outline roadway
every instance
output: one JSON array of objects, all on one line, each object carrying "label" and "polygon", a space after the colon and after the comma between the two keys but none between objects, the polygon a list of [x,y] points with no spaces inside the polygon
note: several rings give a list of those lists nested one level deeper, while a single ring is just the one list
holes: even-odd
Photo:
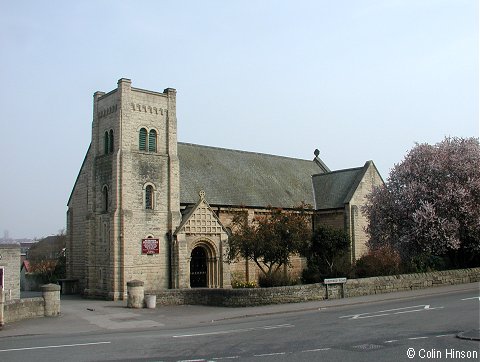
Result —
[{"label": "roadway", "polygon": [[[81,314],[75,314],[67,306],[65,319],[44,318],[16,323],[4,332],[0,330],[0,361],[166,361],[339,361],[451,361],[480,360],[480,341],[456,338],[459,332],[480,329],[480,300],[479,283],[426,290],[356,298],[253,309],[202,307],[198,309],[181,306],[131,312],[124,308],[111,306],[107,313],[101,312],[100,306],[109,302],[76,301],[75,308],[82,308]],[[96,308],[84,308],[92,303]]]}]

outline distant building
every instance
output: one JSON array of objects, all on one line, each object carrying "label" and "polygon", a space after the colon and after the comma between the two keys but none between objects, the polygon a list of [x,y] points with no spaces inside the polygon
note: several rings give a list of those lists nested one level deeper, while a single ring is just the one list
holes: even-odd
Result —
[{"label": "distant building", "polygon": [[20,263],[24,262],[23,261],[28,259],[28,252],[30,248],[38,242],[38,240],[27,239],[25,238],[17,239],[13,239],[8,237],[8,232],[5,232],[3,238],[0,238],[0,244],[2,243],[7,244],[11,243],[15,244],[19,244],[21,249],[21,258]]},{"label": "distant building", "polygon": [[20,245],[12,240],[0,241],[0,287],[5,291],[5,300],[20,299]]},{"label": "distant building", "polygon": [[20,243],[21,251],[21,262],[28,259],[28,252],[30,248],[38,242],[38,240],[24,239],[15,240]]},{"label": "distant building", "polygon": [[[117,88],[107,93],[99,92],[94,93],[92,139],[68,202],[67,223],[67,278],[78,279],[83,294],[114,299],[126,298],[126,281],[137,279],[144,281],[146,290],[199,287],[229,288],[231,273],[240,273],[250,280],[256,277],[256,266],[245,261],[229,265],[226,261],[229,226],[236,210],[247,207],[250,217],[268,212],[268,206],[290,209],[304,202],[311,205],[312,222],[316,225],[330,225],[345,230],[352,240],[352,261],[366,251],[365,218],[361,211],[365,195],[375,186],[383,182],[373,162],[368,160],[363,167],[332,172],[324,163],[316,151],[313,161],[177,142],[176,91],[170,88],[157,92],[133,88],[129,79],[119,79]],[[291,272],[299,273],[304,263],[303,259],[296,257]]]},{"label": "distant building", "polygon": [[38,286],[36,282],[34,277],[32,277],[32,268],[29,261],[25,259],[22,263],[20,271],[20,290],[23,291],[28,291],[37,290]]}]

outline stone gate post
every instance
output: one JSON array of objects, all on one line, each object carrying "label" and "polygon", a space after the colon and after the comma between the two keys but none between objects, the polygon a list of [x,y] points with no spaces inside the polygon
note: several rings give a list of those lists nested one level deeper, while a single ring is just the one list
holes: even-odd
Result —
[{"label": "stone gate post", "polygon": [[144,282],[139,280],[133,280],[127,282],[127,308],[143,308],[144,302]]},{"label": "stone gate post", "polygon": [[44,316],[48,317],[52,317],[60,315],[60,286],[56,284],[47,284],[41,286],[42,296],[44,300],[45,306],[44,312]]}]

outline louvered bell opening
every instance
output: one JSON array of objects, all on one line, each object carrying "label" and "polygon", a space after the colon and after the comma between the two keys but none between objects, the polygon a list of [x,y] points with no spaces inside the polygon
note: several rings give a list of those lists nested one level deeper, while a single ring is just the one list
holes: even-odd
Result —
[{"label": "louvered bell opening", "polygon": [[149,142],[148,147],[149,152],[156,152],[157,148],[157,134],[155,130],[151,130],[149,133]]},{"label": "louvered bell opening", "polygon": [[147,132],[145,128],[141,128],[139,134],[139,150],[142,151],[146,151],[146,146]]},{"label": "louvered bell opening", "polygon": [[104,135],[104,153],[105,155],[108,154],[109,150],[109,135],[107,131],[106,131]]},{"label": "louvered bell opening", "polygon": [[109,137],[109,153],[113,153],[114,147],[114,139],[113,130],[110,130]]}]

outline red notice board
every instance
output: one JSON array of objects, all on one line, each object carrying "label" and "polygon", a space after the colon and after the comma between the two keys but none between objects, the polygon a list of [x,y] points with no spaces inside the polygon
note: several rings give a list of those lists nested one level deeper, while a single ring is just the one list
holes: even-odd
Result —
[{"label": "red notice board", "polygon": [[142,239],[142,254],[159,254],[159,239],[148,238],[146,239]]}]

